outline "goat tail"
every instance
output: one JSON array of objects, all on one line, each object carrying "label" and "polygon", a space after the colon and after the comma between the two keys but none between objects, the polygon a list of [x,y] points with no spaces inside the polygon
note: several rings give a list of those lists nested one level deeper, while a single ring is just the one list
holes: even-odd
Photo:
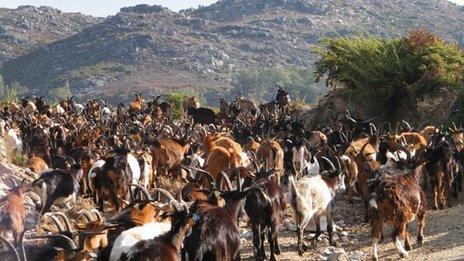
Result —
[{"label": "goat tail", "polygon": [[349,158],[347,155],[343,155],[341,158],[341,159],[345,165],[352,163],[351,162],[350,156]]},{"label": "goat tail", "polygon": [[368,202],[369,208],[376,210],[378,209],[378,207],[375,195],[374,193],[370,198]]}]

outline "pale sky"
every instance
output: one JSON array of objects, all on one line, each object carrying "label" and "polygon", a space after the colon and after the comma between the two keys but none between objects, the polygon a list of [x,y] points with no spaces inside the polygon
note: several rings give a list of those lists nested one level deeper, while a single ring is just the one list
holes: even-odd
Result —
[{"label": "pale sky", "polygon": [[[144,0],[0,0],[0,7],[15,8],[21,5],[46,6],[51,6],[56,8],[65,12],[79,12],[95,16],[102,16],[113,15],[117,13],[121,7],[133,6],[139,4],[151,4],[149,5],[157,4],[165,6],[174,11],[177,11],[191,7],[198,7],[198,5],[210,5],[218,0],[154,0],[150,1]],[[464,6],[464,0],[452,0],[450,1]]]},{"label": "pale sky", "polygon": [[138,4],[161,5],[167,7],[173,11],[177,11],[193,7],[198,7],[198,5],[210,5],[218,0],[142,0],[0,0],[0,7],[12,8],[16,8],[21,5],[46,6],[50,6],[65,12],[79,12],[95,16],[106,16],[115,14],[123,7],[133,6]]}]

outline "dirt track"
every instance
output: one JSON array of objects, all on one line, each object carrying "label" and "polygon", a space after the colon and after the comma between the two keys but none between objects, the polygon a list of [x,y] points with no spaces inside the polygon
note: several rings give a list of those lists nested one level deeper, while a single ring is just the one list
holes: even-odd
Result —
[{"label": "dirt track", "polygon": [[[428,211],[426,218],[425,239],[423,247],[416,248],[417,222],[413,222],[410,227],[410,233],[413,244],[413,250],[409,252],[410,256],[404,260],[464,260],[464,197],[461,193],[459,202],[455,202],[452,208],[438,211]],[[362,202],[356,202],[352,204],[348,203],[345,197],[341,197],[336,204],[336,208],[335,222],[343,227],[348,234],[349,241],[344,243],[339,240],[339,247],[343,248],[347,254],[348,260],[370,260],[372,256],[371,251],[370,226],[363,223],[363,216],[364,210],[360,207]],[[294,231],[282,228],[280,235],[280,242],[282,253],[278,258],[280,260],[326,260],[330,253],[330,247],[323,241],[306,253],[301,258],[296,251],[296,236]],[[400,260],[392,241],[389,237],[386,237],[379,247],[379,256],[380,260]],[[253,256],[251,238],[247,238],[242,253],[242,260],[254,260]],[[386,226],[384,230],[388,236],[392,228]],[[291,216],[292,211],[289,206],[287,210],[287,214]]]}]

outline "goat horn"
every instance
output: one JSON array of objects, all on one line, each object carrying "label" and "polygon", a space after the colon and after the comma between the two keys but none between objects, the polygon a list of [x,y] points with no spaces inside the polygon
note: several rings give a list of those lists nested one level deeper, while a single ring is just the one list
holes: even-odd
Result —
[{"label": "goat horn", "polygon": [[80,219],[83,214],[86,218],[88,223],[89,222],[92,222],[93,220],[93,218],[91,214],[88,210],[83,209],[79,211],[78,214],[78,219]]},{"label": "goat horn", "polygon": [[411,126],[406,120],[402,120],[402,124],[403,123],[407,126],[408,130],[408,131],[412,131],[412,127]]},{"label": "goat horn", "polygon": [[71,232],[72,232],[71,225],[69,220],[67,216],[62,212],[58,212],[60,211],[56,212],[53,212],[53,214],[59,216],[64,220],[66,227],[66,231]]},{"label": "goat horn", "polygon": [[407,157],[406,161],[407,160],[408,162],[411,158],[411,154],[407,148],[403,146],[400,145],[399,148],[399,150],[401,150],[405,152]]},{"label": "goat horn", "polygon": [[452,124],[455,132],[456,131],[458,130],[458,129],[455,123],[456,122],[452,122]]},{"label": "goat horn", "polygon": [[15,181],[12,177],[8,177],[8,179],[12,182],[13,186],[13,187],[17,187],[17,184],[16,179]]},{"label": "goat horn", "polygon": [[0,236],[0,241],[2,241],[7,247],[15,256],[17,261],[20,261],[21,260],[19,255],[17,251],[13,245],[7,240],[2,236]]},{"label": "goat horn", "polygon": [[200,177],[199,181],[203,181],[204,176],[205,177],[208,177],[210,181],[210,185],[211,183],[213,187],[213,190],[216,190],[217,188],[215,180],[213,176],[209,173],[205,171],[206,172],[200,172],[204,175],[200,175]]},{"label": "goat horn", "polygon": [[220,174],[221,176],[219,178],[219,184],[217,185],[220,189],[221,187],[222,179],[223,177],[225,181],[229,191],[232,191],[233,189],[231,182],[227,174],[223,171],[221,171]]},{"label": "goat horn", "polygon": [[337,163],[338,169],[341,170],[342,169],[341,162],[339,156],[335,156]]},{"label": "goat horn", "polygon": [[167,191],[167,190],[159,188],[154,188],[154,191],[156,191],[160,193],[165,195],[168,199],[169,197],[170,202],[177,202],[170,192]]},{"label": "goat horn", "polygon": [[152,197],[151,196],[146,188],[138,184],[136,184],[132,183],[134,184],[129,184],[130,187],[135,187],[139,189],[144,195],[145,197],[148,201],[152,201]]},{"label": "goat horn", "polygon": [[375,134],[373,133],[377,133],[378,131],[376,127],[373,123],[369,123],[371,134],[371,136]]},{"label": "goat horn", "polygon": [[63,225],[55,215],[53,215],[50,211],[49,213],[45,213],[44,216],[44,217],[48,217],[54,222],[57,227],[59,231],[60,232],[65,231]]},{"label": "goat horn", "polygon": [[331,167],[333,170],[337,170],[336,169],[334,165],[331,160],[324,156],[320,157],[327,162]]},{"label": "goat horn", "polygon": [[95,215],[98,221],[103,222],[103,218],[101,214],[101,212],[96,209],[91,209],[91,213]]},{"label": "goat horn", "polygon": [[53,238],[57,238],[64,239],[68,245],[68,247],[71,249],[65,249],[69,251],[72,250],[77,250],[78,248],[75,242],[70,238],[69,237],[62,234],[56,234],[52,235],[49,235],[35,236],[29,239],[39,239],[46,238],[44,239]]}]

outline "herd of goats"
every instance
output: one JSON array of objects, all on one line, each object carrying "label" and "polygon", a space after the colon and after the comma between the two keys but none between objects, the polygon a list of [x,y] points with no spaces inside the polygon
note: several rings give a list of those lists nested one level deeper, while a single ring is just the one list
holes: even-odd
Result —
[{"label": "herd of goats", "polygon": [[[266,260],[265,239],[267,235],[270,261],[280,254],[279,225],[288,204],[292,207],[298,243],[295,249],[301,255],[310,249],[304,242],[305,229],[311,220],[316,226],[315,236],[310,241],[315,246],[321,233],[320,219],[326,218],[329,243],[335,246],[333,212],[337,194],[347,192],[347,197],[354,205],[353,197],[360,197],[364,203],[365,221],[371,225],[373,258],[378,259],[378,243],[383,237],[383,224],[391,224],[393,242],[400,256],[405,258],[412,248],[407,225],[417,218],[419,223],[417,245],[421,245],[424,239],[425,213],[428,208],[439,209],[449,206],[462,190],[461,175],[464,162],[464,132],[454,124],[449,128],[424,124],[416,129],[403,120],[393,130],[388,122],[375,126],[373,120],[360,120],[348,111],[337,113],[328,110],[326,126],[309,128],[296,118],[287,91],[278,89],[275,101],[258,105],[238,95],[232,102],[221,97],[218,112],[201,106],[196,97],[185,99],[182,119],[172,119],[172,105],[159,97],[146,101],[139,94],[129,106],[111,106],[100,100],[90,100],[80,105],[72,97],[52,106],[39,97],[29,97],[5,104],[1,111],[1,129],[9,155],[28,155],[27,170],[37,177],[32,182],[20,181],[12,177],[5,180],[11,187],[0,200],[0,242],[5,246],[0,255],[20,260],[240,260],[241,239],[239,220],[247,216],[253,234],[254,256],[256,260]],[[92,199],[96,207],[70,214],[77,201],[85,198]],[[46,221],[57,228],[43,232]],[[25,218],[36,212],[36,219]]]}]

